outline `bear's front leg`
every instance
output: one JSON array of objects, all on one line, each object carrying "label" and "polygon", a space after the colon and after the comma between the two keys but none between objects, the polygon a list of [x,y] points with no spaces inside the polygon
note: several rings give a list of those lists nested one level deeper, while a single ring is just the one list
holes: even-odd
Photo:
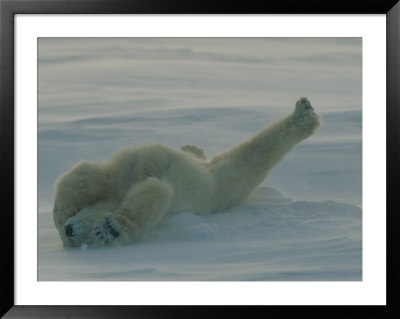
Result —
[{"label": "bear's front leg", "polygon": [[166,213],[173,195],[172,186],[165,182],[163,182],[156,178],[151,177],[142,182],[135,184],[127,193],[122,203],[115,213],[107,216],[96,223],[91,233],[89,242],[99,246],[111,245],[127,243],[136,235],[140,234],[141,231],[152,228],[158,224],[160,220],[164,217]]}]

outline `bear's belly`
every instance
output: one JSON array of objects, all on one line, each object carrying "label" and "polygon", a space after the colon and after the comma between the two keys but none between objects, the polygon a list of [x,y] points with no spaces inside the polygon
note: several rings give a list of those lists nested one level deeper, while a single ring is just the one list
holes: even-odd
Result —
[{"label": "bear's belly", "polygon": [[198,161],[191,161],[190,159],[186,161],[182,161],[171,166],[167,172],[161,177],[161,180],[167,182],[173,187],[174,193],[171,203],[167,211],[167,214],[171,214],[186,211],[190,211],[199,214],[206,214],[212,211],[213,209],[212,197],[215,192],[215,184],[213,179],[203,165]]}]

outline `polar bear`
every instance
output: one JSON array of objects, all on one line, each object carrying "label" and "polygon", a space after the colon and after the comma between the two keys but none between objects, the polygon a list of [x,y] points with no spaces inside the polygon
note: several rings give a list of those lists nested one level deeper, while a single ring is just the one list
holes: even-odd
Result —
[{"label": "polar bear", "polygon": [[93,163],[86,161],[79,163],[57,180],[53,212],[54,223],[58,230],[64,246],[85,246],[90,245],[101,246],[131,243],[135,237],[143,232],[156,226],[165,216],[184,211],[189,211],[199,214],[206,214],[222,211],[239,204],[263,181],[274,166],[298,143],[312,135],[320,124],[320,120],[307,98],[301,97],[296,103],[294,112],[284,118],[266,127],[245,141],[208,159],[204,150],[192,145],[187,145],[178,150],[159,144],[141,146],[122,150],[109,161],[102,163]]}]

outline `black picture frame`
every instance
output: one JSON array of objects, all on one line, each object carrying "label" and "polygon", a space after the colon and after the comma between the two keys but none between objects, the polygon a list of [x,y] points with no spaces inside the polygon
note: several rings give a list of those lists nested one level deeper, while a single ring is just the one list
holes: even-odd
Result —
[{"label": "black picture frame", "polygon": [[[224,2],[208,1],[144,0],[50,0],[45,1],[33,0],[0,0],[1,38],[0,131],[1,153],[0,159],[2,190],[2,234],[4,246],[1,255],[1,305],[0,314],[6,318],[170,318],[217,317],[237,316],[242,317],[314,317],[318,316],[344,318],[367,315],[377,318],[385,318],[400,317],[397,300],[397,292],[399,281],[399,266],[396,256],[398,239],[398,209],[397,190],[399,154],[398,139],[400,135],[400,92],[399,70],[400,16],[400,3],[396,0],[330,0],[320,1],[312,0]],[[387,212],[387,306],[205,306],[22,306],[14,304],[14,168],[14,19],[16,14],[122,14],[120,13],[151,14],[376,14],[385,14],[387,23],[387,145]]]}]

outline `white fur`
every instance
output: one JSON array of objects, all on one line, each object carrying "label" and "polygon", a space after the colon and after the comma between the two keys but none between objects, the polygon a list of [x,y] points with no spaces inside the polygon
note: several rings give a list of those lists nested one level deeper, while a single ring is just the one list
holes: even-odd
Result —
[{"label": "white fur", "polygon": [[190,211],[200,214],[217,212],[239,204],[263,181],[274,166],[298,143],[312,134],[319,125],[319,119],[306,98],[300,98],[293,113],[277,122],[268,126],[252,137],[228,150],[214,156],[211,160],[207,160],[205,152],[193,145],[187,145],[178,150],[160,144],[139,146],[135,148],[122,150],[106,163],[91,163],[86,161],[78,164],[60,178],[57,183],[53,214],[55,223],[65,246],[81,246],[82,244],[111,245],[129,242],[142,231],[156,226],[161,219],[166,215],[183,211]]}]

